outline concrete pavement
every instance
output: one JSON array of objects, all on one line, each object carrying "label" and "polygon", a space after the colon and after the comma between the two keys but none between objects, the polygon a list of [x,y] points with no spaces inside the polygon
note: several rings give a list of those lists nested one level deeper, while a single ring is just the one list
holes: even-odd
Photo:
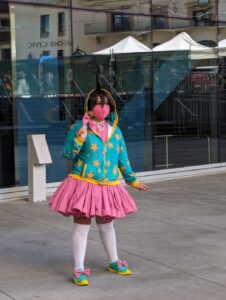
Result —
[{"label": "concrete pavement", "polygon": [[19,300],[67,300],[71,299],[88,300],[115,300],[119,299],[130,300],[134,299],[139,300],[226,300],[226,173],[186,178],[149,184],[151,188],[147,193],[129,189],[136,199],[139,209],[137,213],[115,222],[120,257],[127,260],[134,272],[134,276],[124,277],[106,272],[107,261],[94,221],[89,237],[86,259],[86,266],[91,268],[90,286],[86,287],[77,287],[70,282],[70,275],[72,271],[71,238],[73,227],[72,219],[64,217],[51,211],[46,203],[33,204],[26,201],[17,201],[0,204],[0,300],[14,299]]}]

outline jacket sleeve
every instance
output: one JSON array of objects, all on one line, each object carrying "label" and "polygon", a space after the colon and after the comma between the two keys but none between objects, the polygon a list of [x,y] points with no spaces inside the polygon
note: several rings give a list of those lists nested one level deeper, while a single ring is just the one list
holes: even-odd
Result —
[{"label": "jacket sleeve", "polygon": [[120,170],[122,175],[126,182],[128,184],[132,187],[136,187],[139,185],[139,181],[138,181],[136,176],[134,172],[133,172],[128,158],[126,146],[122,133],[120,135],[120,140],[121,142],[118,151],[119,151],[118,162],[118,166]]},{"label": "jacket sleeve", "polygon": [[74,125],[72,125],[67,135],[66,140],[63,147],[63,157],[68,160],[74,160],[77,155],[80,151],[82,147],[84,142],[77,134],[78,129],[82,126],[82,122],[81,121],[77,121]]}]

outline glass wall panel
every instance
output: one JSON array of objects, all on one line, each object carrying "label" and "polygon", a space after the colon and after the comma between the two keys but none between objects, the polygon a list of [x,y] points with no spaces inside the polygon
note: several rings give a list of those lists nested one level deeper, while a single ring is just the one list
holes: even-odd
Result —
[{"label": "glass wall panel", "polygon": [[[168,34],[168,38],[160,32],[158,38],[155,34],[154,27],[154,44],[163,43],[154,52],[153,60],[154,64],[153,88],[155,131],[155,169],[162,168],[179,167],[213,163],[219,162],[218,127],[219,100],[218,95],[218,49],[206,47],[201,42],[204,40],[210,40],[216,44],[218,39],[215,25],[217,24],[217,13],[215,1],[207,1],[194,3],[193,1],[172,1],[171,5],[167,5],[168,1],[161,1],[162,6],[160,5],[162,13],[168,20],[167,28],[174,28],[178,31],[178,35],[174,35]],[[157,7],[157,1],[153,0],[153,4],[152,9],[154,14]],[[211,26],[208,31],[201,27]],[[186,33],[182,32],[181,27],[185,27]],[[161,38],[168,42],[165,45]],[[199,40],[200,44],[196,44]]]},{"label": "glass wall panel", "polygon": [[[42,133],[46,135],[53,161],[47,168],[47,182],[61,181],[66,175],[71,166],[61,157],[61,149],[70,125],[83,116],[85,99],[89,91],[96,87],[96,74],[98,76],[102,87],[110,91],[114,96],[118,110],[120,127],[126,140],[128,152],[134,171],[138,172],[222,162],[226,162],[226,35],[225,0],[182,0],[120,1],[79,1],[75,0],[37,1],[33,0],[24,5],[16,2],[0,16],[0,20],[4,28],[10,26],[6,32],[1,29],[0,48],[0,166],[0,187],[27,185],[27,134]],[[121,41],[121,50],[114,49],[103,55],[93,53],[114,45]],[[129,35],[136,39],[132,44],[127,45]],[[139,50],[144,46],[155,49],[149,51]]]},{"label": "glass wall panel", "polygon": [[12,98],[13,91],[12,84],[11,61],[9,60],[2,60],[0,63],[0,187],[13,186],[15,185],[15,171],[14,148],[14,140],[13,117],[13,96]]},{"label": "glass wall panel", "polygon": [[217,14],[218,12],[216,2],[215,0],[199,0],[195,1],[191,0],[174,0],[170,1],[164,0],[152,0],[153,27],[155,29],[180,28],[189,29],[189,27],[203,27],[216,26]]},{"label": "glass wall panel", "polygon": [[70,2],[69,0],[25,0],[21,1],[19,0],[15,0],[15,5],[18,1],[18,3],[22,2],[26,3],[27,2],[29,4],[33,3],[36,4],[43,4],[56,5],[67,6],[71,3]]},{"label": "glass wall panel", "polygon": [[60,180],[60,173],[56,172],[55,167],[63,172],[65,168],[64,164],[61,160],[60,150],[63,142],[66,128],[66,123],[60,117],[59,72],[60,64],[57,59],[52,58],[43,60],[32,59],[28,60],[20,60],[13,62],[15,85],[13,104],[14,119],[15,161],[16,165],[15,174],[17,184],[22,185],[27,185],[27,135],[32,134],[45,134],[52,155],[53,163],[47,167],[47,178],[48,182]]},{"label": "glass wall panel", "polygon": [[[55,57],[56,57],[59,50],[63,51],[63,56],[70,56],[72,52],[72,44],[70,18],[70,10],[67,8],[60,8],[41,6],[36,6],[28,5],[15,4],[10,6],[11,33],[12,41],[11,45],[12,49],[12,60],[29,59],[34,59],[49,55]],[[65,17],[64,24],[62,24],[62,18],[58,17],[63,14]],[[59,35],[59,26],[61,30]],[[61,32],[63,28],[64,32]]]},{"label": "glass wall panel", "polygon": [[[133,51],[127,46],[123,45],[119,54],[113,50],[112,52],[105,55],[107,61],[105,65],[99,64],[98,72],[101,78],[102,86],[111,91],[117,103],[119,118],[119,125],[124,135],[127,144],[127,148],[132,165],[135,171],[143,171],[152,169],[152,133],[151,74],[151,52],[147,53],[137,53],[137,49]],[[124,1],[123,4],[118,1],[88,1],[80,1],[82,7],[91,9],[95,7],[100,12],[95,12],[87,11],[83,12],[73,11],[73,23],[78,32],[84,31],[84,36],[80,36],[74,32],[74,43],[87,53],[91,54],[96,51],[112,46],[118,42],[131,35],[142,44],[150,46],[150,28],[151,24],[150,13],[150,3],[142,1]],[[95,61],[101,60],[101,55],[96,55]],[[95,87],[95,81],[93,86]]]},{"label": "glass wall panel", "polygon": [[226,159],[226,103],[226,8],[225,1],[219,0],[218,3],[218,27],[219,25],[218,32],[219,59],[218,64],[218,85],[219,83],[218,90],[219,94],[218,96],[219,102],[218,113],[219,135],[219,145],[220,161],[225,163]]}]

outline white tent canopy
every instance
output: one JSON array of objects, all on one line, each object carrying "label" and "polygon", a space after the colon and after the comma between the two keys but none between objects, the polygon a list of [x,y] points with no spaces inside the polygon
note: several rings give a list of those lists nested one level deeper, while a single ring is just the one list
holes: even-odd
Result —
[{"label": "white tent canopy", "polygon": [[132,53],[136,53],[151,52],[151,49],[146,46],[137,40],[133,37],[131,36],[129,36],[127,37],[115,44],[110,47],[104,49],[93,53],[93,54],[98,55],[110,55],[111,53],[115,54]]},{"label": "white tent canopy", "polygon": [[182,32],[174,37],[170,40],[158,46],[154,47],[153,51],[157,52],[164,51],[191,51],[191,59],[204,59],[215,58],[216,56],[216,50],[213,48],[208,47],[200,44],[193,40],[186,32]]},{"label": "white tent canopy", "polygon": [[219,56],[222,57],[226,57],[226,39],[222,40],[218,42],[218,47],[215,48],[218,49]]},{"label": "white tent canopy", "polygon": [[219,49],[226,48],[226,39],[222,40],[218,42],[218,47]]}]

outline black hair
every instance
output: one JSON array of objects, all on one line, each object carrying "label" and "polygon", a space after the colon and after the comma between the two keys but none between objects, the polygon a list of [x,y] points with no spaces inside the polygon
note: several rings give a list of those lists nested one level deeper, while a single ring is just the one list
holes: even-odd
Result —
[{"label": "black hair", "polygon": [[99,96],[101,100],[100,104],[103,106],[105,103],[106,105],[106,98],[107,98],[109,106],[110,106],[110,112],[114,111],[115,105],[112,98],[108,92],[102,89],[101,89],[98,76],[96,73],[96,88],[90,95],[88,101],[88,111],[91,111],[96,104],[98,98]]},{"label": "black hair", "polygon": [[99,103],[103,106],[105,103],[106,105],[106,98],[107,98],[109,106],[110,106],[110,112],[114,111],[115,105],[112,98],[109,93],[102,89],[98,88],[97,87],[90,95],[88,101],[88,111],[91,111],[94,107],[96,104],[98,97],[100,97],[101,102]]}]

